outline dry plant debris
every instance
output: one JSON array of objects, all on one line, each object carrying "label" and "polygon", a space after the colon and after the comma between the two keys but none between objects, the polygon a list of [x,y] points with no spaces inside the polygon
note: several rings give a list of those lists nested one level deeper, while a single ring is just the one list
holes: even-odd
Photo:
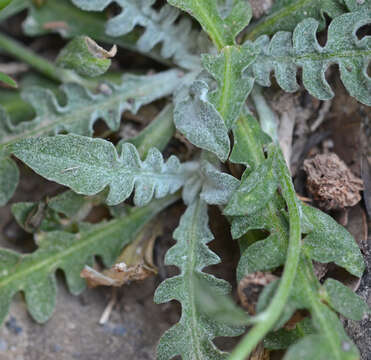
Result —
[{"label": "dry plant debris", "polygon": [[304,169],[307,174],[307,187],[309,192],[318,203],[320,207],[327,210],[340,209],[356,205],[361,199],[360,191],[363,189],[363,181],[354,175],[343,161],[333,152],[328,154],[320,154],[311,159],[304,160]]}]

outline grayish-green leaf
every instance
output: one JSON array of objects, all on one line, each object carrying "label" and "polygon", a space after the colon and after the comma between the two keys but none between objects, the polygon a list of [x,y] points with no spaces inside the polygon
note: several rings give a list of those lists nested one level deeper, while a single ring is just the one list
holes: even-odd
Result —
[{"label": "grayish-green leaf", "polygon": [[[142,33],[141,29],[135,29],[128,34],[117,37],[113,37],[106,34],[105,30],[105,26],[107,19],[104,13],[96,13],[83,11],[75,6],[68,0],[48,1],[41,6],[35,5],[31,0],[27,0],[29,7],[28,15],[23,24],[23,29],[26,34],[30,36],[38,36],[50,33],[57,33],[66,38],[71,38],[76,36],[85,35],[102,42],[110,44],[115,44],[120,47],[133,51],[139,52],[157,61],[166,65],[171,65],[171,61],[162,57],[160,49],[156,48],[146,52],[141,51],[138,47],[137,43]],[[195,63],[189,63],[188,66],[193,67],[199,66],[200,60],[193,56],[192,59]]]},{"label": "grayish-green leaf", "polygon": [[277,32],[270,41],[266,34],[258,38],[253,45],[260,48],[261,52],[251,68],[257,82],[263,86],[270,86],[270,73],[273,71],[279,85],[286,91],[292,92],[297,90],[296,74],[298,66],[302,68],[304,87],[314,96],[322,100],[327,100],[334,96],[333,92],[325,77],[326,70],[333,64],[338,64],[342,81],[349,93],[359,101],[367,105],[371,105],[371,80],[367,73],[367,67],[371,58],[371,40],[368,35],[359,40],[356,34],[357,30],[371,21],[371,12],[368,10],[344,14],[334,19],[328,27],[328,37],[325,47],[320,46],[316,37],[318,22],[313,19],[306,19],[296,26],[292,36],[290,32]]},{"label": "grayish-green leaf", "polygon": [[110,4],[114,2],[118,4],[122,9],[120,13],[109,20],[106,25],[106,34],[110,36],[117,37],[129,33],[137,26],[141,26],[145,29],[143,33],[139,38],[136,45],[140,51],[145,53],[151,51],[156,45],[161,44],[161,56],[166,59],[174,57],[179,65],[188,68],[199,67],[199,61],[194,53],[197,42],[198,33],[192,30],[192,25],[189,19],[180,16],[180,11],[166,4],[158,11],[153,8],[155,0],[82,0],[71,0],[74,4],[84,10],[93,11],[102,11]]},{"label": "grayish-green leaf", "polygon": [[271,223],[270,219],[271,215],[268,209],[266,207],[257,211],[251,215],[245,216],[234,216],[232,219],[231,232],[233,239],[237,239],[241,237],[251,230],[257,230],[255,229],[263,230],[270,229]]},{"label": "grayish-green leaf", "polygon": [[348,231],[328,215],[315,208],[308,206],[303,206],[302,210],[308,220],[312,225],[314,230],[305,236],[303,246],[307,254],[317,261],[325,263],[330,262],[334,262],[345,269],[352,274],[359,277],[362,275],[365,266],[362,255],[359,248],[354,239]]},{"label": "grayish-green leaf", "polygon": [[269,157],[255,170],[242,180],[240,186],[233,194],[227,206],[224,211],[224,214],[233,216],[250,215],[266,206],[276,192],[278,185],[277,176],[273,164],[273,158]]},{"label": "grayish-green leaf", "polygon": [[160,198],[173,193],[183,186],[188,176],[187,165],[181,165],[175,156],[171,156],[165,164],[162,155],[157,149],[153,148],[149,151],[147,158],[142,162],[136,149],[132,144],[128,143],[123,146],[120,156],[111,142],[101,139],[94,139],[77,135],[58,135],[54,137],[46,137],[34,139],[27,139],[17,143],[12,148],[12,153],[39,174],[50,180],[54,181],[69,187],[77,193],[87,195],[95,195],[108,186],[110,190],[106,200],[109,205],[119,204],[129,197],[135,188],[134,203],[139,206],[147,204],[153,197]]},{"label": "grayish-green leaf", "polygon": [[272,350],[280,350],[288,348],[291,345],[295,343],[303,337],[307,335],[311,334],[315,332],[312,322],[309,318],[305,318],[305,319],[296,324],[295,328],[291,330],[281,329],[277,331],[272,332],[266,336],[263,342],[265,348]]},{"label": "grayish-green leaf", "polygon": [[98,224],[82,226],[77,234],[73,234],[61,231],[55,231],[43,234],[38,240],[39,248],[32,254],[22,255],[10,250],[0,249],[0,323],[4,320],[14,294],[20,291],[24,292],[30,313],[37,322],[45,322],[52,314],[55,304],[56,290],[56,270],[60,268],[64,271],[69,289],[74,294],[78,294],[85,288],[85,282],[79,275],[85,264],[91,264],[94,255],[101,255],[105,266],[111,266],[123,247],[131,241],[143,226],[161,210],[179,198],[174,195],[159,201],[155,201],[146,207],[134,209],[127,216]]},{"label": "grayish-green leaf", "polygon": [[202,189],[200,195],[201,199],[203,199],[207,204],[216,205],[225,205],[229,200],[233,192],[235,191],[239,184],[238,180],[232,176],[226,173],[222,172],[209,162],[205,160],[201,162],[200,170],[201,168],[201,176],[203,179]]},{"label": "grayish-green leaf", "polygon": [[344,2],[349,10],[350,11],[352,12],[362,10],[370,10],[371,8],[371,0],[344,0]]},{"label": "grayish-green leaf", "polygon": [[248,3],[249,2],[237,0],[217,0],[205,0],[201,1],[197,0],[168,0],[169,4],[177,7],[187,12],[191,15],[196,18],[203,28],[208,34],[213,41],[217,48],[221,49],[225,46],[235,44],[235,38],[244,28],[249,22],[251,18],[251,9]]},{"label": "grayish-green leaf", "polygon": [[349,288],[338,281],[330,278],[324,282],[323,288],[326,293],[325,298],[326,300],[333,309],[348,318],[357,321],[361,321],[364,316],[369,312],[369,308],[362,298],[357,295]]},{"label": "grayish-green leaf", "polygon": [[11,210],[14,217],[19,225],[26,231],[32,233],[39,231],[47,231],[60,230],[64,227],[61,223],[59,216],[55,212],[48,208],[45,201],[40,201],[39,203],[25,202],[21,202],[12,204]]},{"label": "grayish-green leaf", "polygon": [[[0,152],[0,206],[5,205],[14,193],[18,184],[19,178],[19,171],[17,166],[9,157],[5,156]],[[1,117],[1,112],[0,115]]]},{"label": "grayish-green leaf", "polygon": [[110,52],[102,48],[92,39],[86,36],[77,36],[66,45],[60,52],[56,60],[56,64],[60,67],[71,69],[83,76],[94,77],[104,74],[109,68],[111,64],[110,58],[116,54],[115,47],[112,48]]},{"label": "grayish-green leaf", "polygon": [[177,129],[186,136],[189,141],[200,148],[207,150],[217,155],[219,159],[223,161],[227,160],[230,149],[230,143],[228,135],[228,130],[223,119],[213,104],[208,101],[208,85],[203,80],[196,80],[192,85],[188,94],[183,98],[178,95],[176,99],[174,115],[174,121]]},{"label": "grayish-green leaf", "polygon": [[249,321],[249,317],[245,311],[237,306],[230,295],[217,293],[214,287],[210,286],[208,282],[207,282],[196,277],[192,280],[195,282],[195,293],[197,308],[198,311],[211,319],[220,323],[235,326],[245,326]]},{"label": "grayish-green leaf", "polygon": [[256,119],[252,115],[248,113],[245,107],[242,114],[233,128],[234,142],[233,148],[230,157],[230,161],[238,164],[242,164],[246,166],[251,170],[255,169],[264,158],[262,147],[270,143],[271,141],[270,137],[262,131]]},{"label": "grayish-green leaf", "polygon": [[311,360],[315,359],[322,360],[334,359],[339,360],[355,360],[359,359],[359,353],[357,349],[346,334],[338,317],[327,307],[320,303],[318,305],[321,309],[314,314],[314,324],[318,321],[317,316],[320,314],[322,323],[326,323],[326,326],[331,333],[331,337],[329,338],[322,335],[324,334],[311,334],[303,338],[289,348],[284,357],[284,360],[295,360],[299,359],[304,360]]},{"label": "grayish-green leaf", "polygon": [[217,82],[218,86],[216,90],[209,93],[209,100],[217,108],[225,123],[228,130],[231,129],[241,112],[242,107],[253,86],[254,79],[246,74],[245,69],[255,60],[256,55],[250,46],[243,46],[239,47],[235,46],[228,46],[223,48],[219,54],[215,55],[204,55],[202,63],[205,69],[214,77]]},{"label": "grayish-green leaf", "polygon": [[239,180],[238,180],[229,174],[220,171],[217,164],[214,164],[210,155],[215,158],[215,156],[209,153],[204,152],[203,157],[198,163],[194,162],[194,167],[193,172],[189,177],[184,186],[182,195],[184,201],[187,205],[193,203],[199,195],[207,204],[214,205],[225,205],[229,200],[233,192],[235,191],[239,184]]},{"label": "grayish-green leaf", "polygon": [[256,23],[251,25],[247,31],[246,38],[254,40],[259,36],[264,34],[268,35],[272,35],[279,31],[293,31],[296,25],[303,20],[310,17],[319,21],[321,31],[326,25],[325,13],[332,18],[334,18],[347,11],[342,0],[276,0],[273,5],[268,15],[262,18]]},{"label": "grayish-green leaf", "polygon": [[286,250],[279,236],[275,234],[273,234],[263,240],[258,241],[248,247],[241,256],[237,269],[237,278],[242,279],[244,275],[259,271],[264,271],[271,270],[279,266],[284,264],[286,256]]},{"label": "grayish-green leaf", "polygon": [[141,106],[164,96],[171,94],[179,84],[179,71],[170,70],[156,75],[143,76],[125,75],[120,85],[110,84],[103,84],[100,93],[94,94],[77,84],[66,84],[61,87],[68,101],[63,107],[59,104],[54,94],[49,90],[38,87],[27,88],[23,93],[23,98],[35,108],[36,116],[32,121],[24,121],[18,124],[14,125],[4,110],[0,106],[0,173],[5,174],[0,182],[0,205],[4,205],[12,196],[17,185],[18,171],[15,166],[3,153],[9,145],[25,138],[57,133],[63,131],[84,135],[92,135],[94,122],[99,118],[104,119],[109,128],[114,131],[119,128],[122,112],[127,110],[135,113]]},{"label": "grayish-green leaf", "polygon": [[79,218],[81,213],[87,213],[91,209],[93,205],[99,203],[99,195],[95,197],[88,197],[77,194],[72,191],[66,191],[61,194],[54,197],[47,202],[48,207],[49,207],[56,212],[64,215],[71,218]]},{"label": "grayish-green leaf", "polygon": [[226,294],[229,289],[228,284],[224,281],[202,272],[202,268],[219,262],[218,256],[205,245],[214,238],[208,227],[207,204],[198,199],[189,206],[181,219],[180,224],[173,234],[178,243],[168,251],[165,260],[166,265],[175,265],[181,269],[180,274],[161,283],[155,294],[155,302],[161,303],[177,299],[182,305],[182,313],[180,321],[163,335],[158,346],[158,360],[172,359],[175,355],[181,355],[183,360],[206,359],[214,360],[219,359],[225,359],[225,354],[218,350],[211,340],[218,336],[236,336],[240,332],[224,324],[220,324],[200,314],[197,308],[195,291],[197,287],[193,280],[197,277],[208,283],[217,294]]},{"label": "grayish-green leaf", "polygon": [[179,72],[172,70],[154,75],[144,76],[124,75],[120,85],[112,84],[103,84],[99,93],[94,94],[77,84],[66,84],[61,87],[67,99],[66,105],[62,106],[58,103],[55,96],[51,91],[38,87],[27,88],[23,94],[23,98],[32,104],[35,109],[37,116],[31,121],[23,122],[18,125],[14,126],[4,112],[0,113],[1,122],[0,131],[0,146],[3,147],[24,137],[43,135],[50,133],[57,133],[63,130],[82,135],[92,135],[94,122],[99,118],[104,119],[111,130],[115,131],[119,128],[122,111],[128,110],[135,113],[141,106],[172,93],[179,84]]}]

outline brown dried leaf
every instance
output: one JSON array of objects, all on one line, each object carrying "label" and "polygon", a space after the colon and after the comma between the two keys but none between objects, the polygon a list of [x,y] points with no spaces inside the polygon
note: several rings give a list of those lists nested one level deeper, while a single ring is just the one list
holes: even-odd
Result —
[{"label": "brown dried leaf", "polygon": [[318,203],[318,206],[326,210],[339,209],[356,205],[361,199],[360,191],[363,189],[363,181],[354,175],[343,161],[334,153],[316,155],[313,159],[308,159],[304,161],[304,169],[307,174],[307,187],[309,192]]},{"label": "brown dried leaf", "polygon": [[125,247],[122,253],[111,268],[100,272],[88,266],[83,269],[80,276],[86,279],[89,287],[104,286],[114,286],[119,287],[131,281],[143,280],[152,275],[157,274],[157,269],[153,262],[153,251],[155,240],[162,232],[162,226],[160,223],[150,222],[138,235],[134,242]]},{"label": "brown dried leaf", "polygon": [[117,53],[117,46],[113,45],[109,51],[106,50],[97,44],[94,40],[89,37],[86,36],[85,39],[86,44],[90,53],[96,57],[105,59],[114,57]]}]

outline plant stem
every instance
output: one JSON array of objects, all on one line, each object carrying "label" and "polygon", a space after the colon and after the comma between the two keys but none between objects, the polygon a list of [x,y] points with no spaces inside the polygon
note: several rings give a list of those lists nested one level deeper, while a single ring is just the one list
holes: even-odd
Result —
[{"label": "plant stem", "polygon": [[[301,243],[300,206],[296,200],[296,193],[288,170],[285,161],[279,148],[276,149],[278,170],[283,195],[287,203],[289,213],[290,233],[286,260],[283,273],[276,294],[267,309],[256,318],[259,322],[253,327],[230,355],[229,360],[245,360],[263,338],[271,329],[279,318],[287,301],[294,281],[299,260]],[[274,204],[270,203],[269,207],[272,223],[273,221],[278,229],[281,224],[277,224],[278,218],[274,216],[275,212]],[[256,142],[253,138],[249,137],[249,132],[245,132],[247,138],[247,142],[252,143]],[[258,149],[257,152],[263,151]]]},{"label": "plant stem", "polygon": [[84,86],[89,88],[93,88],[97,85],[95,81],[88,80],[83,78],[78,75],[73,71],[65,69],[60,68],[55,65],[51,62],[43,58],[31,51],[27,48],[15,40],[5,35],[0,33],[0,49],[4,49],[8,53],[16,58],[21,60],[28,64],[34,68],[42,74],[55,81],[63,83],[69,82],[73,82],[78,83]]}]

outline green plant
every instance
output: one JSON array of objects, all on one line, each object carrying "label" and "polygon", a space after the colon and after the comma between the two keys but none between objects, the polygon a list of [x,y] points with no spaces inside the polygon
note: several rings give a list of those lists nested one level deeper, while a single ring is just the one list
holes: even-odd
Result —
[{"label": "green plant", "polygon": [[[276,2],[269,15],[250,25],[251,9],[246,0],[171,0],[159,10],[154,9],[155,0],[116,0],[122,11],[106,22],[101,13],[113,1],[86,0],[50,1],[38,7],[32,1],[14,1],[14,7],[7,10],[9,14],[18,11],[21,5],[30,10],[23,29],[31,36],[53,31],[67,37],[84,35],[145,54],[175,68],[155,75],[125,75],[120,83],[104,83],[102,78],[87,79],[80,75],[90,74],[92,69],[80,69],[82,64],[87,67],[96,65],[90,52],[68,44],[61,54],[73,58],[71,67],[81,55],[84,59],[73,69],[62,69],[31,53],[22,51],[21,46],[4,35],[0,35],[0,46],[57,82],[68,82],[61,87],[67,100],[62,107],[53,91],[35,87],[23,96],[35,108],[36,118],[14,125],[3,109],[0,113],[0,201],[3,205],[11,198],[18,181],[18,169],[10,157],[11,153],[42,176],[70,188],[77,194],[71,195],[48,205],[48,216],[39,227],[38,250],[27,256],[3,249],[0,253],[0,320],[4,319],[12,297],[16,291],[24,291],[30,314],[39,322],[47,321],[53,311],[56,291],[55,269],[64,269],[71,293],[81,292],[84,284],[79,274],[85,264],[91,264],[93,255],[102,255],[105,265],[109,266],[128,242],[132,241],[142,227],[161,210],[181,197],[187,207],[174,234],[177,244],[166,253],[166,264],[178,266],[180,274],[163,282],[155,293],[155,302],[179,301],[182,306],[181,320],[163,335],[158,346],[158,359],[170,359],[179,354],[184,359],[221,359],[229,356],[213,344],[216,336],[235,336],[244,332],[244,325],[253,325],[230,356],[230,360],[245,359],[261,341],[270,349],[287,349],[284,359],[359,359],[359,352],[345,332],[336,313],[359,321],[368,310],[362,300],[339,282],[329,279],[322,285],[314,274],[312,260],[324,263],[333,262],[359,278],[365,269],[361,252],[350,234],[328,215],[301,202],[297,196],[273,126],[269,135],[262,131],[270,120],[268,111],[260,111],[261,128],[245,103],[251,91],[255,100],[260,86],[270,86],[272,73],[281,89],[290,92],[298,90],[296,74],[301,68],[303,85],[313,97],[326,101],[334,96],[324,74],[330,65],[338,64],[341,80],[349,93],[363,104],[371,105],[371,80],[367,72],[371,56],[371,36],[357,37],[357,30],[371,22],[371,2],[347,0],[288,0]],[[206,267],[219,262],[219,257],[206,246],[214,238],[208,226],[207,205],[218,205],[230,222],[233,238],[240,239],[241,257],[237,270],[238,281],[248,274],[284,267],[280,279],[265,288],[259,299],[257,316],[247,316],[230,301],[228,283],[202,271]],[[92,137],[95,119],[103,118],[112,132],[117,131],[123,110],[135,112],[143,105],[172,94],[172,103],[137,138],[120,142],[116,148],[107,140]],[[124,202],[134,192],[134,208],[122,217],[92,226],[79,221],[74,228],[61,222],[57,213],[72,216],[66,207],[75,209],[76,213],[93,199],[83,196],[97,196],[111,206]],[[174,131],[172,119],[177,130],[202,151],[191,161],[182,163],[173,155],[165,162],[157,147],[164,148]],[[307,309],[311,315],[289,332],[282,327],[297,309]],[[16,217],[25,228],[34,204],[21,204],[12,208]],[[221,170],[221,165],[227,161],[245,166],[241,180]],[[316,35],[318,30],[326,27],[324,13],[331,18],[325,46],[319,46]],[[56,9],[63,7],[63,26],[51,28],[44,25],[54,21]],[[195,31],[190,18],[179,10],[189,13],[201,26],[204,32]],[[106,240],[104,247],[99,241],[103,236]]]}]

